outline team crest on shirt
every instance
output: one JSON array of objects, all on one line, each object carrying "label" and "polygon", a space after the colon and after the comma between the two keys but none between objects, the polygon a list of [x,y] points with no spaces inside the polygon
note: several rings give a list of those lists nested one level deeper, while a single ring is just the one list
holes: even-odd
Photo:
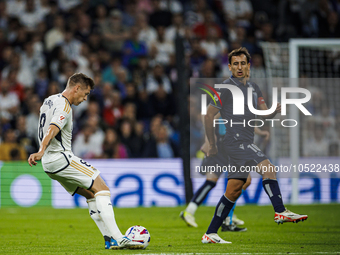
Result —
[{"label": "team crest on shirt", "polygon": [[60,124],[62,124],[65,120],[66,118],[62,113],[58,118],[57,122]]}]

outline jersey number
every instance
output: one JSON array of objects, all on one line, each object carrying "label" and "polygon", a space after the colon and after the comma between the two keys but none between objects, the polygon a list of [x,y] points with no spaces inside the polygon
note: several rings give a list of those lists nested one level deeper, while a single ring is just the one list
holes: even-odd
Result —
[{"label": "jersey number", "polygon": [[46,114],[44,113],[43,112],[41,116],[40,117],[39,124],[39,128],[38,135],[41,142],[42,140],[44,135],[43,132],[43,128],[45,124],[46,120]]},{"label": "jersey number", "polygon": [[80,163],[81,163],[88,167],[91,167],[91,165],[81,159],[80,158]]}]

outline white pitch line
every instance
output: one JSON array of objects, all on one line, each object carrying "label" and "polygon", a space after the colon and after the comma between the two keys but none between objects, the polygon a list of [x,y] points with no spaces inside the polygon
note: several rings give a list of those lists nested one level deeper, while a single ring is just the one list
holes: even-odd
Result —
[{"label": "white pitch line", "polygon": [[[280,254],[285,255],[290,254],[288,255],[294,254],[292,255],[299,254],[309,254],[306,252],[307,253],[293,252],[285,252],[283,253],[148,253],[148,255],[208,255],[206,254],[215,255],[223,254],[238,255],[248,255],[252,254],[256,255],[260,255],[267,254],[265,255]],[[313,252],[313,254],[340,254],[340,252]],[[145,255],[143,254],[134,254],[137,255]]]}]

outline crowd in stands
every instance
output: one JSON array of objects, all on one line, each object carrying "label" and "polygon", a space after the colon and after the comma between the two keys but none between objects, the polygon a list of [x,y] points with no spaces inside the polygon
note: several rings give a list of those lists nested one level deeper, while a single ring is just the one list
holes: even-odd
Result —
[{"label": "crowd in stands", "polygon": [[241,46],[247,47],[252,56],[252,77],[266,78],[260,41],[283,42],[292,37],[318,37],[331,38],[340,36],[340,1],[334,0],[118,0],[1,0],[0,5],[0,73],[1,77],[0,96],[0,160],[27,160],[27,155],[38,150],[37,132],[39,121],[39,109],[44,99],[50,95],[62,92],[69,76],[76,72],[82,72],[94,79],[96,86],[88,101],[74,108],[74,129],[73,148],[76,155],[85,158],[109,158],[150,157],[171,158],[180,156],[178,107],[176,100],[178,89],[175,53],[175,39],[177,35],[184,37],[186,61],[189,77],[226,77],[230,75],[228,68],[228,52]]}]

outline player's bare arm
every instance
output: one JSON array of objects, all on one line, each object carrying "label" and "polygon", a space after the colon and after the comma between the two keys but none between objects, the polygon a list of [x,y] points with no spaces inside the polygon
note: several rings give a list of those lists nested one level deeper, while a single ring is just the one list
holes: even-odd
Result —
[{"label": "player's bare arm", "polygon": [[259,129],[258,127],[255,127],[255,131],[254,129],[255,134],[259,135],[260,136],[264,137],[265,141],[268,141],[270,136],[270,133],[268,131]]},{"label": "player's bare arm", "polygon": [[[205,154],[207,155],[209,148],[209,142],[207,137],[205,134],[205,141],[204,143],[201,147],[201,151]],[[215,115],[215,119],[219,119],[221,116],[220,112],[219,112]],[[202,121],[204,127],[205,124],[204,117],[202,115]],[[217,139],[215,135],[215,140]]]},{"label": "player's bare arm", "polygon": [[[279,103],[277,103],[277,106],[275,111],[271,114],[267,115],[263,115],[262,118],[265,119],[271,119],[275,117],[277,113],[280,113],[281,111],[281,104]],[[267,103],[263,103],[259,105],[259,109],[262,110],[268,110],[268,108],[266,104]]]},{"label": "player's bare arm", "polygon": [[37,163],[36,161],[41,159],[46,149],[49,145],[51,141],[59,132],[60,131],[58,127],[54,125],[50,125],[42,141],[38,152],[36,153],[31,154],[28,159],[28,162],[31,167],[33,166],[31,165],[37,165]]},{"label": "player's bare arm", "polygon": [[204,119],[205,123],[205,132],[209,142],[209,149],[207,155],[210,156],[215,156],[217,153],[217,148],[216,143],[214,130],[213,123],[214,119],[216,115],[219,111],[219,109],[210,105],[209,105],[207,110],[207,114],[206,114]]}]

